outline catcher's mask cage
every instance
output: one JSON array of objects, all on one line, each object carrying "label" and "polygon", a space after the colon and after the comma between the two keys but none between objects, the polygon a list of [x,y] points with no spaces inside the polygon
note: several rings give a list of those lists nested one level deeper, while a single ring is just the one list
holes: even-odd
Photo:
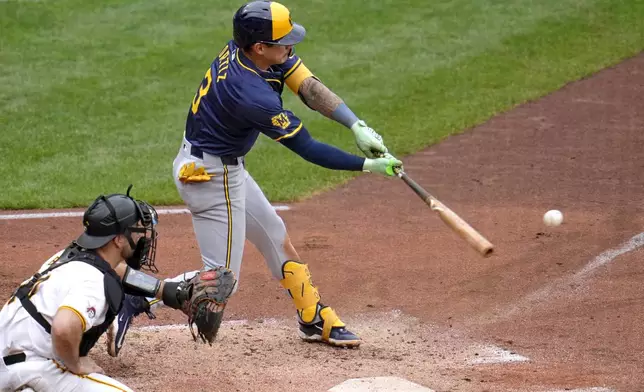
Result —
[{"label": "catcher's mask cage", "polygon": [[[156,248],[158,236],[156,229],[156,225],[158,222],[158,215],[155,209],[151,205],[144,201],[138,200],[131,198],[134,202],[140,218],[141,227],[134,226],[126,228],[126,236],[131,246],[135,243],[132,240],[130,232],[134,232],[143,233],[144,235],[136,244],[133,255],[131,258],[133,263],[139,262],[139,269],[146,269],[155,273],[159,271],[155,265]],[[132,185],[129,185],[126,195],[130,198],[129,193]]]}]

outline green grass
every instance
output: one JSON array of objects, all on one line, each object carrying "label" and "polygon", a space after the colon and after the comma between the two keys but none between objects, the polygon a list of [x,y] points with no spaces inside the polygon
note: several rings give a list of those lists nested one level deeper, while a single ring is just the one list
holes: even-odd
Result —
[{"label": "green grass", "polygon": [[[181,203],[170,176],[172,162],[180,142],[188,106],[208,65],[231,34],[231,16],[239,4],[212,0],[205,9],[201,0],[174,1],[76,0],[38,1],[0,0],[0,189],[0,209],[86,206],[100,193],[123,192],[132,182],[134,195],[158,205]],[[455,133],[460,132],[518,104],[547,94],[566,84],[644,50],[644,0],[458,0],[446,1],[406,0],[365,2],[360,0],[315,0],[287,2],[295,20],[307,27],[308,38],[296,48],[308,67],[347,102],[360,117],[382,134],[391,151],[402,157]],[[262,136],[246,160],[253,175],[272,201],[290,201],[327,189],[358,174],[320,169]],[[286,90],[284,103],[301,117],[313,136],[357,154],[350,131],[308,109]]]}]

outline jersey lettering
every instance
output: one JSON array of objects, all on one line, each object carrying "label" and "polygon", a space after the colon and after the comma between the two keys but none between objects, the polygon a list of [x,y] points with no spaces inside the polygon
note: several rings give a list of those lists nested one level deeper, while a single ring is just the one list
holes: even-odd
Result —
[{"label": "jersey lettering", "polygon": [[302,127],[301,121],[291,112],[284,109],[281,95],[285,81],[285,75],[289,76],[287,80],[299,77],[300,69],[304,69],[302,62],[297,55],[290,56],[285,63],[272,66],[267,70],[258,69],[239,47],[231,40],[216,53],[205,76],[194,91],[193,99],[188,106],[185,130],[185,138],[203,151],[212,155],[244,156],[248,153],[261,133],[276,141],[295,136]]},{"label": "jersey lettering", "polygon": [[227,45],[218,57],[219,61],[217,72],[217,78],[216,82],[219,82],[221,80],[225,80],[227,76],[227,70],[229,66],[230,58],[230,50]]},{"label": "jersey lettering", "polygon": [[[29,292],[27,297],[30,298],[34,295],[35,295],[37,291],[40,284],[48,279],[49,279],[50,275],[46,274],[37,279]],[[6,304],[12,303],[16,298],[17,289],[10,297]],[[30,280],[29,280],[19,286],[19,288],[22,287],[30,282]]]}]

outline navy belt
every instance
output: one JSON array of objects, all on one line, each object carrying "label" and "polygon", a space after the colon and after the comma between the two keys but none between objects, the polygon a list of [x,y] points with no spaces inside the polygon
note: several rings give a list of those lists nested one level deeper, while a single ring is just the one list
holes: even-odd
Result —
[{"label": "navy belt", "polygon": [[6,366],[9,366],[18,363],[24,362],[26,359],[26,354],[24,352],[13,354],[3,357],[3,361]]},{"label": "navy belt", "polygon": [[[224,165],[238,165],[240,161],[239,157],[221,156],[219,157]],[[197,147],[193,145],[191,145],[191,152],[190,150],[191,155],[197,158],[202,159],[203,159],[203,151],[201,150]]]}]

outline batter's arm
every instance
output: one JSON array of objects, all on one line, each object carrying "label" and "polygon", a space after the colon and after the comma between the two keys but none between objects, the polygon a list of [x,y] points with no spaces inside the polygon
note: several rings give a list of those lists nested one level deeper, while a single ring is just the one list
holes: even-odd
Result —
[{"label": "batter's arm", "polygon": [[315,140],[303,126],[300,131],[292,137],[280,139],[280,143],[288,148],[306,160],[319,166],[334,170],[360,171],[364,170],[364,166],[366,159],[349,153],[330,145]]},{"label": "batter's arm", "polygon": [[350,128],[360,119],[350,110],[340,97],[323,84],[303,63],[299,58],[286,73],[285,82],[291,91],[300,97],[301,100],[311,109]]},{"label": "batter's arm", "polygon": [[[308,107],[337,122],[352,130],[356,139],[356,143],[358,147],[367,157],[372,158],[389,152],[382,141],[382,137],[357,117],[340,97],[332,91],[319,80],[309,72],[310,76],[308,76],[295,85],[289,87],[297,93],[301,99]],[[302,64],[298,69],[304,67]]]},{"label": "batter's arm", "polygon": [[318,112],[326,117],[335,120],[349,128],[360,119],[350,110],[341,98],[314,76],[308,76],[301,84],[299,88],[298,94],[303,102],[310,108]]},{"label": "batter's arm", "polygon": [[402,168],[402,162],[389,154],[384,157],[372,159],[359,157],[337,148],[318,141],[313,138],[303,126],[298,133],[291,137],[280,140],[282,144],[299,155],[306,160],[314,164],[327,168],[335,170],[339,170],[375,172],[389,176],[394,176],[394,167]]}]

